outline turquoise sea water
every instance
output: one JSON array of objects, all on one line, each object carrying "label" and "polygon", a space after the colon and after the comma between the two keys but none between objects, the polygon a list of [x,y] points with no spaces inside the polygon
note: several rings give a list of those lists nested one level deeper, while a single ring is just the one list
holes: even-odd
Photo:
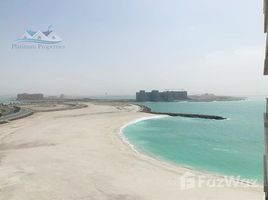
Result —
[{"label": "turquoise sea water", "polygon": [[16,98],[13,96],[0,96],[0,103],[2,103],[7,104],[12,102],[16,102]]},{"label": "turquoise sea water", "polygon": [[172,112],[191,113],[219,115],[228,118],[228,120],[216,120],[200,119],[177,117],[169,117],[149,119],[137,122],[126,127],[123,131],[125,137],[134,145],[137,150],[150,155],[170,162],[200,170],[216,173],[224,175],[237,176],[248,179],[256,179],[261,183],[263,179],[263,161],[264,141],[263,114],[265,110],[265,98],[249,98],[248,100],[242,101],[218,102],[173,102],[167,103],[161,102],[149,102],[143,104],[149,107],[154,111],[163,112]]}]

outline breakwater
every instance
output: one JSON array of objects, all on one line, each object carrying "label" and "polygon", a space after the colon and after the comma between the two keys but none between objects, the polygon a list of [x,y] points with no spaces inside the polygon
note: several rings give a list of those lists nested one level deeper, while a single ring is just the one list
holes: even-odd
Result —
[{"label": "breakwater", "polygon": [[155,112],[151,110],[152,109],[148,107],[143,105],[135,104],[137,105],[141,108],[140,111],[143,112],[149,113],[152,114],[162,115],[166,115],[174,117],[178,116],[180,117],[197,118],[209,119],[218,120],[222,120],[227,119],[221,116],[214,115],[198,114],[179,113],[165,112]]}]

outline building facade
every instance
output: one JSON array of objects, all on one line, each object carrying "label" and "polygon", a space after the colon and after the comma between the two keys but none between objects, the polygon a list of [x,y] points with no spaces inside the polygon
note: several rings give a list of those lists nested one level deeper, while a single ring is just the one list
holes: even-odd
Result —
[{"label": "building facade", "polygon": [[140,91],[136,93],[136,101],[140,102],[151,101],[156,101],[154,102],[163,101],[170,101],[185,100],[188,98],[187,91],[168,91],[160,92],[157,90],[152,90],[151,92],[147,92],[143,90],[140,90]]},{"label": "building facade", "polygon": [[17,100],[42,100],[44,99],[44,95],[42,94],[33,94],[24,93],[20,94],[17,94]]}]

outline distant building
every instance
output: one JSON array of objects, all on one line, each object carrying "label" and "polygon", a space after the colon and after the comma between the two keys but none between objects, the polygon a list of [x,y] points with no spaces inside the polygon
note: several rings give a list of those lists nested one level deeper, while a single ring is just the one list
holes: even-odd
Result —
[{"label": "distant building", "polygon": [[38,93],[34,94],[23,93],[21,94],[17,94],[17,100],[42,100],[44,99],[44,95],[42,94],[36,94]]},{"label": "distant building", "polygon": [[57,96],[47,96],[46,99],[50,100],[59,99],[59,97]]},{"label": "distant building", "polygon": [[160,92],[157,90],[153,90],[150,92],[145,92],[144,90],[140,90],[140,91],[136,93],[136,101],[140,102],[149,101],[169,101],[184,100],[188,98],[187,93],[187,91],[168,91]]},{"label": "distant building", "polygon": [[48,100],[63,100],[65,98],[64,94],[62,94],[58,96],[53,95],[49,96],[47,96],[43,99]]}]

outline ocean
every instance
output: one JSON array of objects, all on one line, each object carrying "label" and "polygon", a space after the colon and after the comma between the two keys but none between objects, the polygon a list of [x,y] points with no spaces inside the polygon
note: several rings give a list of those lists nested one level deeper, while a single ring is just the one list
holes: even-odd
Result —
[{"label": "ocean", "polygon": [[154,111],[159,112],[173,112],[217,115],[228,118],[225,120],[216,120],[178,117],[165,117],[142,120],[127,126],[123,129],[124,136],[138,151],[159,159],[172,163],[198,170],[223,175],[239,177],[246,179],[253,179],[261,183],[263,182],[263,161],[264,141],[263,114],[265,111],[265,97],[256,97],[241,101],[207,102],[147,102],[143,104],[149,107]]},{"label": "ocean", "polygon": [[16,102],[16,98],[13,96],[5,95],[7,96],[0,96],[0,103],[7,104],[14,102]]}]

